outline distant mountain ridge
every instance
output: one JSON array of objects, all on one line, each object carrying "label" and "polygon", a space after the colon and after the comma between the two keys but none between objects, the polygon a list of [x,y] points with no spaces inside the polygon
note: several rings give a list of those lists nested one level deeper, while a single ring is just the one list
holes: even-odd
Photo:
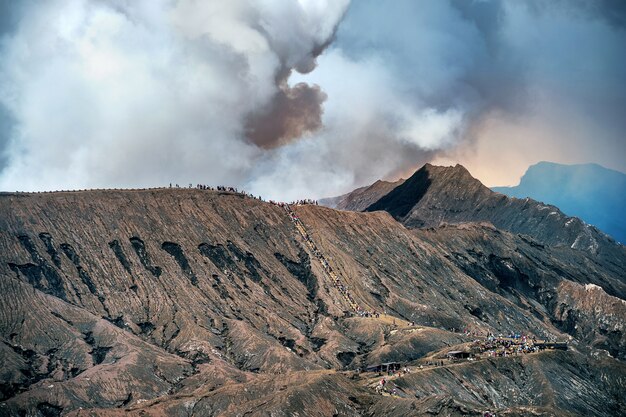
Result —
[{"label": "distant mountain ridge", "polygon": [[607,233],[622,243],[626,242],[626,221],[623,216],[626,211],[626,174],[605,168],[596,164],[565,165],[549,162],[540,162],[534,165],[530,166],[522,178],[519,185],[511,187],[493,187],[492,190],[511,197],[522,198],[529,197],[533,199],[557,206],[566,214],[578,217]]},{"label": "distant mountain ridge", "polygon": [[[523,199],[511,198],[491,190],[470,174],[463,166],[443,167],[426,164],[407,179],[365,209],[359,204],[346,204],[343,209],[357,211],[386,211],[409,228],[422,228],[435,227],[448,223],[489,222],[499,229],[529,236],[542,244],[553,246],[566,246],[593,254],[623,262],[626,249],[609,236],[575,217],[567,216],[556,207],[527,198]],[[358,199],[348,194],[342,197],[343,202],[367,201],[372,199],[362,195],[373,186],[354,190],[358,195]]]}]

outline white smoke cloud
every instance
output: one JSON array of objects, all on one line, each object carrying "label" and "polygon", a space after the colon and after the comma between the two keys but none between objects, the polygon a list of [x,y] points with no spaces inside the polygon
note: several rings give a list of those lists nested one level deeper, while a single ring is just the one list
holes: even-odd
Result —
[{"label": "white smoke cloud", "polygon": [[[257,165],[247,188],[271,197],[292,199],[308,196],[319,197],[336,195],[381,178],[395,177],[430,160],[435,152],[455,146],[462,136],[470,106],[462,102],[466,95],[461,90],[463,77],[474,64],[469,48],[477,41],[477,31],[444,2],[427,2],[395,1],[382,18],[379,2],[356,2],[339,28],[336,41],[319,59],[319,66],[309,74],[291,76],[292,83],[305,82],[320,85],[329,98],[324,104],[323,128],[306,139],[276,151],[273,155]],[[453,22],[450,26],[441,26],[436,19]],[[456,97],[444,100],[438,99],[447,95]]]},{"label": "white smoke cloud", "polygon": [[31,4],[14,33],[3,39],[0,66],[0,100],[17,122],[14,134],[6,150],[9,162],[0,176],[0,188],[29,190],[110,186],[144,186],[207,181],[214,183],[241,184],[262,150],[245,138],[246,117],[270,103],[279,90],[278,80],[293,69],[304,72],[314,68],[316,56],[331,37],[347,6],[347,1],[198,1],[58,0]]},{"label": "white smoke cloud", "polygon": [[371,0],[355,1],[339,27],[336,42],[320,57],[318,67],[309,74],[292,76],[292,82],[303,81],[318,84],[328,95],[322,122],[325,127],[311,138],[278,151],[275,156],[256,166],[251,188],[297,197],[304,195],[337,195],[380,178],[393,179],[410,173],[428,160],[447,164],[461,162],[488,185],[514,183],[530,164],[543,160],[571,163],[595,161],[617,169],[626,170],[623,109],[626,105],[626,56],[622,52],[626,39],[624,28],[626,7],[607,1],[488,0],[480,1],[450,0],[398,0],[388,3]]},{"label": "white smoke cloud", "polygon": [[[403,94],[394,78],[395,74],[380,60],[372,57],[366,61],[357,61],[345,56],[342,50],[334,48],[319,58],[319,66],[310,74],[292,77],[294,82],[305,81],[321,85],[329,97],[324,106],[323,129],[294,144],[281,148],[258,163],[246,188],[269,198],[283,198],[288,200],[311,196],[320,197],[351,189],[357,184],[364,184],[389,175],[399,168],[426,162],[432,155],[431,151],[453,144],[457,136],[455,131],[462,126],[462,113],[454,109],[439,111],[420,102],[418,98]],[[337,74],[350,74],[339,78]]]}]

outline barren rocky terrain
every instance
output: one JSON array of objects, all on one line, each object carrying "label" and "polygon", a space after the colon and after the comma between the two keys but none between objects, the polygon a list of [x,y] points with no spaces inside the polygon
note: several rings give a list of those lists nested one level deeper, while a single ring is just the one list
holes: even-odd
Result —
[{"label": "barren rocky terrain", "polygon": [[[626,415],[626,333],[626,275],[624,249],[599,232],[561,214],[550,215],[531,203],[516,199],[504,213],[495,202],[483,205],[484,218],[460,215],[461,197],[434,198],[421,207],[396,204],[407,197],[394,189],[367,209],[385,208],[389,211],[355,212],[310,205],[291,207],[358,305],[377,316],[356,315],[283,208],[236,193],[189,189],[117,190],[0,195],[0,415],[21,416],[145,416],[292,415],[309,416],[482,415],[486,411],[507,415]],[[487,358],[419,367],[486,334],[522,333],[536,338],[569,342],[567,351],[543,351],[516,356]],[[377,372],[357,372],[385,362],[399,362],[411,371],[388,382],[395,390],[376,394]],[[583,245],[575,233],[590,237]],[[448,204],[454,214],[441,215]],[[470,196],[484,192],[477,186]]]}]

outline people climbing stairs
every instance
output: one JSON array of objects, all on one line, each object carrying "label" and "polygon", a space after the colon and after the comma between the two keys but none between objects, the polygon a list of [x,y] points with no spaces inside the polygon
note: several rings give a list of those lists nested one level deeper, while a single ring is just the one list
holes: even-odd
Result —
[{"label": "people climbing stairs", "polygon": [[359,315],[369,314],[358,305],[350,293],[348,287],[339,274],[335,272],[327,260],[317,246],[307,231],[305,226],[301,220],[293,210],[288,203],[283,205],[291,220],[311,251],[321,264],[325,273],[330,279],[333,284],[338,290],[353,311]]}]

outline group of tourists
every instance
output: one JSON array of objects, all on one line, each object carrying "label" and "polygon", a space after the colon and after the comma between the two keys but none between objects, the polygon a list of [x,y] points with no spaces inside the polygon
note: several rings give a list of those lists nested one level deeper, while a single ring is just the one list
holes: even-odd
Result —
[{"label": "group of tourists", "polygon": [[[348,288],[340,279],[322,253],[312,239],[306,230],[303,223],[297,215],[291,208],[289,204],[281,204],[280,206],[284,208],[288,214],[290,218],[305,241],[307,245],[314,255],[320,262],[324,270],[330,278],[335,288],[339,291],[355,313],[362,316],[367,312],[359,306],[351,294]],[[306,202],[310,200],[302,200]]]},{"label": "group of tourists", "polygon": [[[229,186],[212,186],[204,184],[199,183],[194,186],[190,183],[188,186],[189,189],[195,188],[199,190],[216,191],[226,192],[244,195],[258,200],[265,201],[260,196],[256,196],[243,190],[239,190],[238,188]],[[284,207],[287,205],[319,205],[318,201],[313,199],[298,199],[300,200],[295,200],[289,203],[280,202],[278,201],[272,200],[266,201],[272,204],[277,206]],[[176,183],[170,183],[168,188],[185,188]]]},{"label": "group of tourists", "polygon": [[537,352],[541,349],[536,344],[536,338],[529,338],[526,336],[522,336],[511,338],[501,338],[490,335],[486,340],[475,340],[471,346],[472,351],[482,356],[495,357],[504,357]]},{"label": "group of tourists", "polygon": [[[263,201],[260,196],[255,196],[252,194],[242,190],[238,190],[236,187],[224,186],[216,186],[214,187],[209,185],[196,183],[195,188],[191,182],[188,186],[189,190],[193,188],[200,190],[213,191],[217,191],[233,193],[243,195],[255,199]],[[180,184],[174,183],[170,183],[168,188],[181,188]]]},{"label": "group of tourists", "polygon": [[300,199],[302,200],[297,200],[290,203],[288,204],[293,205],[318,205],[318,201],[317,200],[307,199]]},{"label": "group of tourists", "polygon": [[[215,187],[203,184],[197,184],[195,189],[213,191],[227,192],[247,196],[247,197],[261,201],[264,201],[261,196],[256,196],[250,193],[243,190],[239,190],[235,187],[225,186],[217,186]],[[190,184],[188,188],[192,188],[192,184]],[[170,186],[171,189],[171,183]]]},{"label": "group of tourists", "polygon": [[268,202],[279,207],[286,208],[284,207],[288,206],[315,205],[319,205],[319,204],[317,200],[307,199],[303,199],[299,200],[296,200],[289,203],[282,202],[273,200],[269,200]]},{"label": "group of tourists", "polygon": [[[234,187],[218,186],[217,185],[216,190],[219,191],[235,193],[239,193],[239,191],[238,189]],[[241,193],[244,194],[246,193]]]},{"label": "group of tourists", "polygon": [[[235,187],[227,186],[212,186],[204,184],[196,184],[195,188],[199,190],[217,191],[234,193],[244,195],[251,198],[259,200],[264,201],[260,196],[256,196],[243,190],[239,190]],[[298,199],[300,200],[295,200],[289,203],[280,202],[272,200],[267,201],[270,203],[277,206],[284,207],[287,205],[319,205],[318,201],[313,199]],[[182,187],[178,184],[169,183],[169,188],[180,188]],[[191,182],[187,188],[194,188]]]}]

